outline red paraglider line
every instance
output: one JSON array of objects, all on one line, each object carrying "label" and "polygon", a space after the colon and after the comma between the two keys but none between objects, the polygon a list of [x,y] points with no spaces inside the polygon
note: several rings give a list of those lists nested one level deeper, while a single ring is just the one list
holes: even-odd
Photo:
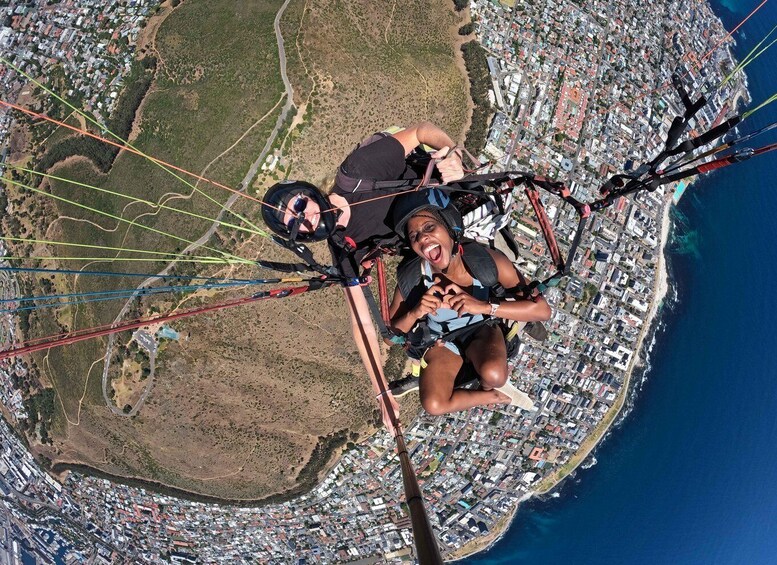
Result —
[{"label": "red paraglider line", "polygon": [[281,298],[301,294],[311,289],[310,285],[284,288],[260,292],[248,297],[230,301],[151,318],[143,318],[119,324],[99,326],[68,333],[49,336],[28,341],[23,346],[0,351],[0,360],[51,348],[70,344],[85,340],[142,327],[147,325],[170,321],[247,304],[270,298]]}]

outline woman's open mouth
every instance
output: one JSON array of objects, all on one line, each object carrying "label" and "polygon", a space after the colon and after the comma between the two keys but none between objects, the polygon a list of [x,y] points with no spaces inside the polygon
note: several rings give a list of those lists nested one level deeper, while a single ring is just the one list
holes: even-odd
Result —
[{"label": "woman's open mouth", "polygon": [[435,263],[439,262],[442,256],[442,247],[438,244],[432,244],[422,249],[425,256],[430,262]]}]

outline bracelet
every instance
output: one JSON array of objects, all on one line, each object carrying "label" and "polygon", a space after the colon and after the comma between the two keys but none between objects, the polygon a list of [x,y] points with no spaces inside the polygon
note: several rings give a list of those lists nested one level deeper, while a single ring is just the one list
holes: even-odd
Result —
[{"label": "bracelet", "polygon": [[491,307],[489,315],[493,317],[495,315],[500,304],[496,302],[492,302],[491,304],[490,302],[490,307]]}]

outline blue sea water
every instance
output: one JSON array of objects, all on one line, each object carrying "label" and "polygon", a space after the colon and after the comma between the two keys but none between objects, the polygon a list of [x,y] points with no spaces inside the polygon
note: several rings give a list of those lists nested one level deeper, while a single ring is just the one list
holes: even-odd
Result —
[{"label": "blue sea water", "polygon": [[[777,564],[777,315],[775,300],[777,213],[777,151],[717,172],[688,188],[679,205],[673,242],[668,255],[676,299],[667,301],[650,358],[651,365],[632,410],[596,451],[597,464],[564,482],[557,497],[525,503],[506,535],[489,551],[466,561],[482,565],[525,563],[562,564]],[[747,69],[754,101],[760,102],[777,91],[776,46]],[[777,2],[770,2],[735,35],[740,60],[777,22]],[[730,30],[761,1],[718,0],[712,6]],[[760,111],[742,129],[746,132],[777,119],[777,107]],[[773,133],[751,141],[754,148],[777,140]]]}]

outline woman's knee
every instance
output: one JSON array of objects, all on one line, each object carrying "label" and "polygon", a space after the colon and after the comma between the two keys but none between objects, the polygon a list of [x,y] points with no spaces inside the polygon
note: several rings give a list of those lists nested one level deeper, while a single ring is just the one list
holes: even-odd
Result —
[{"label": "woman's knee", "polygon": [[442,415],[448,412],[448,402],[444,399],[438,396],[426,395],[421,398],[421,405],[427,413],[434,416]]},{"label": "woman's knee", "polygon": [[480,368],[479,374],[482,382],[485,385],[493,388],[503,386],[507,381],[507,363],[499,361],[486,361]]}]

